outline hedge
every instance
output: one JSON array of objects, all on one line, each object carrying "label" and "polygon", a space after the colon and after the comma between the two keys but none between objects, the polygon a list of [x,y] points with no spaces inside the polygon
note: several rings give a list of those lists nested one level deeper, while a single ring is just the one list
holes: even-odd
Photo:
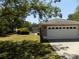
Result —
[{"label": "hedge", "polygon": [[[45,56],[52,54],[51,53],[52,49],[49,45],[46,45],[41,43],[29,42],[25,41],[19,42],[5,41],[1,41],[3,42],[0,42],[0,59],[47,59],[49,58]],[[58,57],[59,56],[54,56],[54,59],[57,59]]]},{"label": "hedge", "polygon": [[16,30],[17,34],[26,35],[24,34],[29,34],[30,32],[28,28],[19,28],[18,30],[17,28],[17,32]]}]

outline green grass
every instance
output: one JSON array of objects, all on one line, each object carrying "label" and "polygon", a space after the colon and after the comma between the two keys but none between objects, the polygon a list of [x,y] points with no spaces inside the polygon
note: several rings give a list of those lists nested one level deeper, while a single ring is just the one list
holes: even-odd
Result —
[{"label": "green grass", "polygon": [[5,40],[12,41],[20,41],[24,40],[29,41],[38,41],[39,43],[40,39],[38,35],[35,35],[31,33],[32,34],[26,35],[21,35],[15,34],[9,35],[5,37],[0,37],[0,41],[7,41]]}]

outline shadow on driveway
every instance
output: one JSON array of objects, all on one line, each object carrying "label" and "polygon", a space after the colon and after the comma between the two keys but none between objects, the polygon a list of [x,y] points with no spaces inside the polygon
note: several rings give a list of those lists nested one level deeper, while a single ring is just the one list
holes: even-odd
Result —
[{"label": "shadow on driveway", "polygon": [[79,42],[79,38],[77,39],[41,39],[41,42],[48,42],[46,43],[51,42]]}]

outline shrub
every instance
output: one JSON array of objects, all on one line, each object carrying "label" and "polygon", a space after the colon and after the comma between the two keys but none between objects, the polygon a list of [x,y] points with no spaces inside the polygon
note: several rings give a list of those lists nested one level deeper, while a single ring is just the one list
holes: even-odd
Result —
[{"label": "shrub", "polygon": [[18,30],[17,28],[17,32],[16,30],[17,34],[23,34],[21,35],[28,34],[31,32],[26,28],[19,28]]},{"label": "shrub", "polygon": [[[41,43],[30,42],[24,41],[20,42],[16,42],[4,41],[5,42],[0,42],[0,59],[47,59],[49,58],[45,56],[49,55],[50,58],[50,55],[48,54],[50,54],[52,50],[50,46],[49,45],[45,45]],[[54,55],[54,57],[55,57],[55,56]],[[54,59],[54,58],[53,57],[53,59]]]}]

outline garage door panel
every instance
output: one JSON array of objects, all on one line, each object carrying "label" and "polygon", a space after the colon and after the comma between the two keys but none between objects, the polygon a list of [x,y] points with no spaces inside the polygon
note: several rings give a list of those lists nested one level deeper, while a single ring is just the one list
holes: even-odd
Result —
[{"label": "garage door panel", "polygon": [[53,39],[58,39],[65,38],[69,38],[76,37],[78,34],[77,35],[78,31],[77,29],[49,29],[48,28],[47,33],[48,38]]}]

